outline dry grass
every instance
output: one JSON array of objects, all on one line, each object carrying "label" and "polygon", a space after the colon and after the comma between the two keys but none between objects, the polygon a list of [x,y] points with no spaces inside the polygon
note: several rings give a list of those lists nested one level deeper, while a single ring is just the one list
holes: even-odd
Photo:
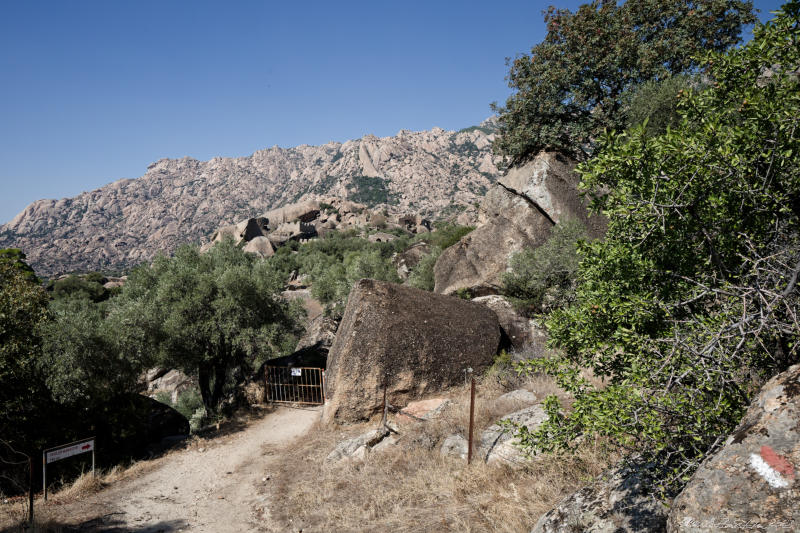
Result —
[{"label": "dry grass", "polygon": [[[469,388],[463,385],[445,395],[455,403],[438,420],[404,425],[397,445],[380,452],[372,452],[364,462],[345,461],[335,465],[323,466],[324,459],[337,442],[375,427],[376,423],[332,429],[319,426],[299,445],[281,458],[282,469],[273,475],[272,515],[281,531],[413,531],[504,532],[529,531],[539,517],[557,504],[559,500],[605,470],[618,457],[595,443],[583,445],[576,454],[566,457],[541,456],[533,459],[523,470],[474,461],[469,467],[463,460],[441,457],[439,451],[442,440],[455,432],[465,435],[468,421]],[[526,388],[542,399],[549,394],[565,395],[547,378],[539,376],[509,383],[491,374],[479,381],[476,405],[476,435],[503,415],[525,406],[496,401],[497,397],[510,388]]]}]

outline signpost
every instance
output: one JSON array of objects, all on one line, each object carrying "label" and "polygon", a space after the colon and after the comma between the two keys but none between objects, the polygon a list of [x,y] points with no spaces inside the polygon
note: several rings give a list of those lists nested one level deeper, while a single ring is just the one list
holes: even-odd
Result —
[{"label": "signpost", "polygon": [[94,437],[47,449],[43,451],[43,480],[44,500],[47,501],[47,485],[46,480],[47,464],[52,463],[75,455],[92,452],[92,473],[94,476],[95,470],[95,442]]}]

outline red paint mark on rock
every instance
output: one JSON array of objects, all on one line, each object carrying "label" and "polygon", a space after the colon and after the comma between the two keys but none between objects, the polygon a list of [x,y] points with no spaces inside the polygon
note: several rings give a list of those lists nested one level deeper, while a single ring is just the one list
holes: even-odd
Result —
[{"label": "red paint mark on rock", "polygon": [[788,479],[794,479],[795,475],[793,465],[784,457],[775,452],[772,448],[764,444],[761,448],[760,454],[764,461],[774,469]]}]

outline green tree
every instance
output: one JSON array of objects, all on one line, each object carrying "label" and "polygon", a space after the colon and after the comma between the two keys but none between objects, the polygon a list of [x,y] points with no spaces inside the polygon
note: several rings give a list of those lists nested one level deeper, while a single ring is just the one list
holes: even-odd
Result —
[{"label": "green tree", "polygon": [[48,290],[51,291],[55,299],[69,298],[75,296],[79,296],[83,298],[89,299],[94,302],[99,302],[107,300],[111,296],[111,292],[103,286],[104,279],[101,274],[94,273],[84,276],[70,275],[62,279],[51,281],[48,285]]},{"label": "green tree", "polygon": [[503,106],[492,106],[499,115],[499,134],[494,148],[513,163],[523,161],[543,149],[551,147],[584,160],[592,152],[594,141],[606,129],[622,129],[626,123],[626,94],[640,84],[650,80],[663,80],[675,74],[690,72],[697,66],[696,56],[705,50],[722,51],[738,42],[742,26],[756,22],[752,2],[737,0],[629,0],[621,4],[611,0],[597,0],[579,7],[576,12],[550,7],[545,14],[547,34],[543,42],[533,47],[529,55],[522,55],[509,64],[509,87],[514,91]]},{"label": "green tree", "polygon": [[97,304],[78,294],[51,302],[50,308],[53,319],[43,326],[43,353],[39,363],[46,378],[48,387],[56,400],[65,405],[97,405],[104,404],[125,393],[137,392],[140,376],[153,362],[147,351],[143,350],[134,351],[128,341],[142,332],[128,329],[137,326],[126,323],[124,316],[128,311],[114,302]]},{"label": "green tree", "polygon": [[0,249],[0,262],[6,263],[10,264],[16,268],[30,281],[38,283],[38,278],[35,274],[34,270],[26,263],[26,256],[20,249],[12,248],[7,249]]},{"label": "green tree", "polygon": [[[685,481],[705,455],[717,449],[733,429],[761,382],[798,360],[800,291],[797,284],[800,273],[800,48],[800,1],[787,3],[774,21],[756,28],[754,39],[742,48],[709,56],[705,62],[712,85],[707,91],[687,94],[681,107],[682,122],[663,136],[649,137],[642,128],[626,133],[608,135],[598,156],[582,167],[584,188],[611,192],[595,198],[595,205],[610,217],[606,240],[583,245],[576,305],[554,313],[547,325],[554,343],[565,351],[563,356],[527,363],[527,368],[548,370],[576,397],[571,414],[561,415],[556,399],[548,399],[549,422],[533,435],[522,430],[521,439],[539,450],[567,444],[578,434],[603,435],[661,467],[665,486],[675,488]],[[580,376],[582,366],[607,380],[606,388],[596,388]]]},{"label": "green tree", "polygon": [[173,258],[158,257],[151,266],[140,267],[131,274],[120,297],[119,321],[128,323],[139,338],[127,339],[133,350],[150,353],[162,366],[179,368],[188,374],[197,376],[203,403],[209,416],[216,414],[226,386],[229,382],[237,384],[260,362],[292,350],[298,331],[299,306],[291,305],[279,297],[285,280],[270,264],[241,251],[232,241],[228,240],[214,246],[209,252],[202,254],[195,248],[186,246],[179,249]]},{"label": "green tree", "polygon": [[40,285],[31,279],[30,269],[24,262],[24,257],[15,256],[12,261],[0,260],[0,434],[3,440],[22,446],[29,452],[33,446],[32,436],[35,431],[37,410],[48,396],[42,376],[38,373],[37,360],[41,353],[41,328],[48,320],[47,295]]}]

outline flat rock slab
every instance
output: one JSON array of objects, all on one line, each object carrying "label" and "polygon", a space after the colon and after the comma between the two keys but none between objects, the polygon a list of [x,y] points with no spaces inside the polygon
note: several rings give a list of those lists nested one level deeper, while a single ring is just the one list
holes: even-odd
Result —
[{"label": "flat rock slab", "polygon": [[574,532],[611,533],[660,533],[664,531],[667,517],[667,507],[649,493],[649,487],[645,484],[637,471],[627,468],[618,468],[606,473],[593,483],[564,499],[558,506],[541,517],[530,533],[555,533]]},{"label": "flat rock slab", "polygon": [[497,402],[509,402],[528,403],[532,404],[538,401],[536,394],[524,389],[518,389],[504,394],[497,398]]},{"label": "flat rock slab", "polygon": [[450,399],[440,398],[431,398],[433,399],[422,400],[411,402],[401,410],[396,419],[398,423],[405,424],[437,418],[451,403]]},{"label": "flat rock slab", "polygon": [[525,454],[514,445],[513,431],[505,428],[500,422],[507,421],[525,426],[531,431],[535,431],[548,418],[542,405],[538,404],[515,412],[502,418],[482,433],[478,447],[480,457],[487,463],[501,462],[511,465],[520,464],[525,461]]},{"label": "flat rock slab", "polygon": [[326,457],[324,461],[326,465],[337,463],[344,460],[353,459],[364,459],[371,449],[377,445],[389,435],[389,431],[384,428],[378,428],[364,433],[355,437],[340,442]]}]

